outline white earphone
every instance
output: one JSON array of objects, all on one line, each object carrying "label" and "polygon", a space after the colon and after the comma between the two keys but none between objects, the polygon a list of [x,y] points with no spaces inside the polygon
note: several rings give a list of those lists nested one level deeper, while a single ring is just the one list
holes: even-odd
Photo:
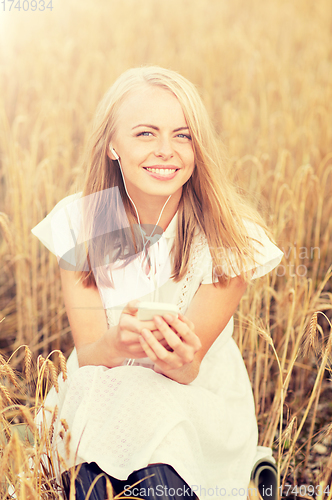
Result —
[{"label": "white earphone", "polygon": [[119,160],[119,156],[118,155],[115,151],[114,148],[112,148],[111,144],[109,147],[110,150],[113,154],[116,160]]},{"label": "white earphone", "polygon": [[[142,269],[142,265],[144,261],[144,252],[146,247],[148,243],[153,241],[152,237],[157,227],[164,209],[167,203],[172,195],[169,195],[160,213],[156,224],[152,232],[149,237],[145,236],[147,241],[145,242],[140,220],[138,212],[136,206],[134,202],[130,196],[127,189],[125,179],[123,174],[121,165],[120,158],[113,148],[110,143],[109,148],[112,153],[114,157],[118,162],[120,169],[126,193],[132,204],[135,210],[137,216],[138,224],[141,234],[142,238],[143,248],[141,252],[141,255],[143,258],[140,263],[139,272],[137,276],[136,287],[136,291],[139,284],[138,280]],[[159,284],[159,278],[156,278],[153,271],[151,277],[155,287],[158,288]],[[126,364],[132,364],[136,360],[129,359]],[[155,283],[155,279],[157,279],[157,283]]]},{"label": "white earphone", "polygon": [[[132,203],[135,209],[142,237],[143,243],[143,251],[147,245],[147,241],[145,244],[144,240],[144,237],[142,232],[140,220],[138,212],[134,202],[133,201],[129,194],[127,190],[126,183],[124,178],[120,161],[120,157],[118,155],[115,151],[111,144],[110,143],[109,148],[112,153],[117,161],[118,161],[122,177],[125,189],[126,192],[128,197]],[[146,237],[146,239],[151,241],[152,237],[153,234],[158,224],[164,209],[171,196],[170,194],[164,205],[161,211],[158,219],[154,229],[149,237]]]}]

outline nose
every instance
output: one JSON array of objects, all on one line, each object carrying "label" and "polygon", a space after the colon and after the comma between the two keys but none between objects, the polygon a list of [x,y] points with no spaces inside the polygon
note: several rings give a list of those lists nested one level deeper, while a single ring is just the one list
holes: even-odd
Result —
[{"label": "nose", "polygon": [[165,137],[160,137],[157,144],[155,151],[155,154],[157,157],[161,157],[165,159],[171,158],[173,155],[173,148],[170,139]]}]

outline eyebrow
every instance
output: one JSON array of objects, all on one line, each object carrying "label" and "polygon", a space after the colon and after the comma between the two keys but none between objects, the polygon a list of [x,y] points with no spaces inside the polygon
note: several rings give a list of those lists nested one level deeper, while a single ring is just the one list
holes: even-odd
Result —
[{"label": "eyebrow", "polygon": [[[136,128],[144,126],[145,127],[151,128],[155,130],[159,131],[159,128],[153,125],[145,124],[140,124],[133,127],[132,130]],[[181,127],[174,129],[173,132],[177,132],[181,130],[189,130],[189,128],[187,127]]]}]

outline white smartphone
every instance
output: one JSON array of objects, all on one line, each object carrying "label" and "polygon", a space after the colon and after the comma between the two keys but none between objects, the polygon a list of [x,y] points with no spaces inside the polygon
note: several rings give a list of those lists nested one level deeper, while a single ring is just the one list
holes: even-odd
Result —
[{"label": "white smartphone", "polygon": [[165,314],[171,314],[177,316],[179,312],[178,307],[174,304],[167,303],[149,302],[140,302],[138,308],[138,312],[137,316],[139,320],[143,321],[152,320],[155,315],[163,316]]}]

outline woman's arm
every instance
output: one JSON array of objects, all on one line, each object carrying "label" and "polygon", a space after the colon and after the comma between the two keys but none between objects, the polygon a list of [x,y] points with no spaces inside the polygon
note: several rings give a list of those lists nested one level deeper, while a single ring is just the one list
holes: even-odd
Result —
[{"label": "woman's arm", "polygon": [[[197,377],[201,361],[212,344],[226,326],[233,315],[246,289],[247,284],[239,277],[231,278],[228,287],[224,287],[217,283],[216,287],[212,284],[201,285],[197,291],[187,311],[187,316],[167,322],[161,318],[162,323],[157,327],[167,340],[170,346],[174,349],[173,353],[168,351],[156,343],[154,337],[143,330],[142,334],[144,338],[141,342],[146,354],[155,362],[156,370],[179,383],[186,384],[191,382]],[[197,349],[197,336],[202,346]],[[179,343],[179,336],[183,338]]]},{"label": "woman's arm", "polygon": [[84,288],[78,281],[74,272],[60,269],[63,295],[67,313],[78,357],[79,365],[103,365],[110,368],[121,365],[126,358],[141,358],[147,356],[142,348],[139,339],[140,333],[145,324],[160,340],[162,336],[158,330],[157,333],[154,321],[140,322],[136,317],[137,309],[134,302],[129,304],[124,308],[118,325],[108,328],[105,312],[97,287]]}]

